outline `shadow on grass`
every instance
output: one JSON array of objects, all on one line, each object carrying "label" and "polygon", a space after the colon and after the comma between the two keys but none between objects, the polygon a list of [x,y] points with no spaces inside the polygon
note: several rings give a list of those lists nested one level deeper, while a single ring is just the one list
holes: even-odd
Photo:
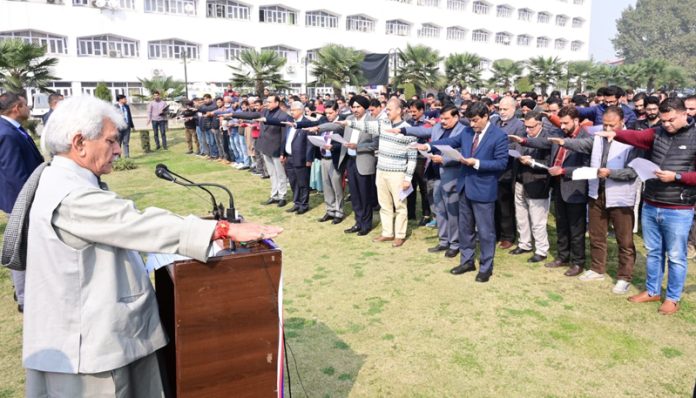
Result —
[{"label": "shadow on grass", "polygon": [[285,389],[288,393],[288,374],[290,377],[293,395],[316,397],[348,397],[360,370],[365,361],[365,356],[358,354],[328,326],[321,322],[298,317],[293,317],[285,320],[285,334],[288,347],[287,354],[290,368],[285,370]]}]

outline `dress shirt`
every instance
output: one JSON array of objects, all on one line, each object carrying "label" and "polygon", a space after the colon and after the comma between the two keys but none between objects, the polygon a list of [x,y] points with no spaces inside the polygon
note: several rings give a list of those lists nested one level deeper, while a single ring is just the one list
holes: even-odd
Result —
[{"label": "dress shirt", "polygon": [[[288,155],[292,155],[292,142],[296,133],[296,129],[294,126],[290,126],[288,131],[288,135],[286,140],[285,151]],[[295,123],[299,122],[303,119],[301,118],[295,120]]]},{"label": "dress shirt", "polygon": [[[490,126],[490,122],[488,122],[485,126],[483,130],[478,134],[478,138],[477,149],[479,145],[480,146],[485,135]],[[478,170],[480,165],[480,163],[479,159],[475,159],[475,163],[473,166],[474,169]],[[474,153],[472,153],[472,158],[474,155]]]}]

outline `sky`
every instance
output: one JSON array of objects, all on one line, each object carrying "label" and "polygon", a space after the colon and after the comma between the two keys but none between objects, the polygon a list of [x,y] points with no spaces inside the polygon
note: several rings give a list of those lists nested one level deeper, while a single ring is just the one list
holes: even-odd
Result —
[{"label": "sky", "polygon": [[592,0],[591,20],[590,29],[590,54],[595,61],[604,61],[617,59],[611,40],[616,34],[616,20],[621,17],[621,12],[630,5],[635,6],[637,0]]}]

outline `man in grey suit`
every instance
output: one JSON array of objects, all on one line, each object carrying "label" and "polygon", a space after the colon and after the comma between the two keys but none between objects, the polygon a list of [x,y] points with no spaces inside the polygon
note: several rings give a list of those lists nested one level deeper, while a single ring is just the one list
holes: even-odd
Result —
[{"label": "man in grey suit", "polygon": [[[139,211],[132,202],[109,192],[99,177],[111,172],[114,158],[121,153],[118,143],[118,130],[125,127],[124,117],[110,104],[90,96],[78,96],[66,100],[54,113],[42,137],[43,145],[54,156],[51,165],[32,176],[20,195],[22,208],[13,210],[10,221],[29,212],[28,225],[6,233],[5,245],[21,248],[17,238],[25,236],[29,244],[26,257],[26,292],[23,344],[23,364],[26,369],[26,397],[160,397],[164,394],[155,351],[168,343],[160,322],[154,290],[137,251],[177,253],[206,262],[212,240],[227,238],[237,241],[247,241],[273,237],[282,231],[278,228],[249,224],[231,224],[225,221],[203,220],[193,216],[181,217],[162,209],[152,208]],[[25,190],[36,188],[32,204],[32,193]]]}]

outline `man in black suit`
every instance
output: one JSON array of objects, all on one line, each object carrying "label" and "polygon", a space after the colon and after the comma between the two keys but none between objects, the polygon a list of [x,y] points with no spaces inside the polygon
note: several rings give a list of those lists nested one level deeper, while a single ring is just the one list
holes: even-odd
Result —
[{"label": "man in black suit", "polygon": [[49,95],[48,99],[49,111],[42,116],[42,122],[44,126],[47,124],[50,117],[58,103],[64,99],[64,96],[58,93],[53,93]]},{"label": "man in black suit", "polygon": [[[509,136],[512,140],[530,147],[540,149],[550,149],[550,160],[548,173],[550,174],[556,215],[557,244],[558,256],[554,261],[545,264],[549,269],[571,265],[564,275],[569,276],[576,276],[584,272],[585,260],[585,241],[584,237],[587,225],[586,210],[588,189],[587,180],[572,180],[572,173],[576,168],[589,166],[590,160],[588,155],[568,150],[556,144],[552,144],[547,138],[524,138]],[[579,114],[574,107],[570,106],[561,109],[558,114],[560,121],[560,126],[565,138],[585,138],[590,136],[580,125]]]},{"label": "man in black suit", "polygon": [[125,158],[129,158],[129,143],[131,131],[134,127],[133,120],[129,105],[127,103],[127,99],[125,95],[120,94],[116,96],[117,103],[116,107],[123,116],[124,119],[127,126],[128,127],[119,131],[119,144],[121,147]]},{"label": "man in black suit", "polygon": [[[21,127],[21,123],[29,118],[30,111],[25,98],[13,93],[0,94],[0,209],[7,214],[11,212],[17,197],[24,184],[32,173],[43,161],[42,155],[27,132]],[[19,312],[23,312],[24,298],[24,271],[17,271],[11,270]]]}]

